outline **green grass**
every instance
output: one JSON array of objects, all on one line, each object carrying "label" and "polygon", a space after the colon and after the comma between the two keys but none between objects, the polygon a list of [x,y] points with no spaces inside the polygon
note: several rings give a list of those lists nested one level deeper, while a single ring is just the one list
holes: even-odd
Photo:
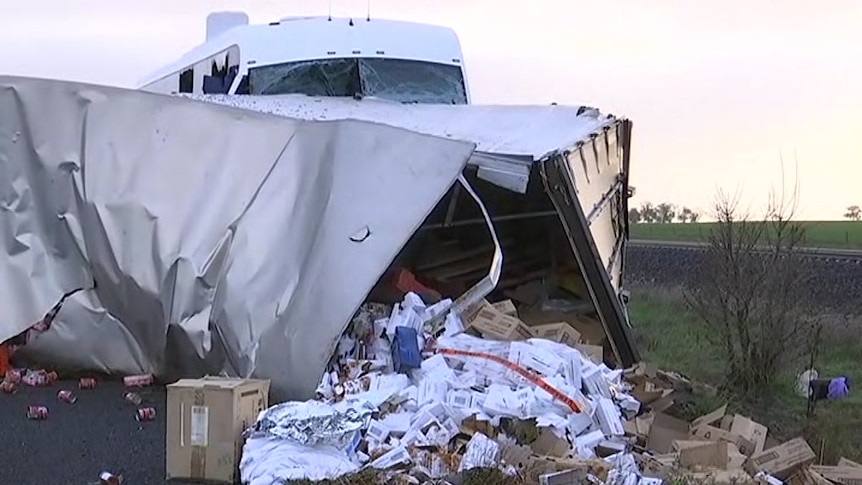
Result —
[{"label": "green grass", "polygon": [[[802,223],[805,228],[805,246],[811,247],[834,248],[862,249],[862,222],[848,221],[807,221]],[[653,224],[640,223],[631,225],[631,238],[637,240],[672,241],[696,242],[706,240],[715,223],[692,223]]]},{"label": "green grass", "polygon": [[[833,464],[842,456],[855,460],[862,459],[862,393],[857,392],[843,401],[818,403],[815,418],[806,419],[806,401],[794,393],[795,375],[805,367],[801,363],[799,368],[787,369],[787,374],[753,400],[742,401],[725,396],[699,396],[687,405],[682,417],[689,419],[713,410],[728,401],[730,411],[746,415],[769,427],[771,436],[780,442],[803,434],[818,454],[822,443],[824,464]],[[706,328],[693,313],[689,311],[678,291],[634,290],[630,306],[631,318],[644,359],[664,370],[678,372],[698,382],[720,386],[725,375],[725,366],[721,351],[707,337]],[[837,337],[821,351],[814,367],[824,376],[846,375],[850,378],[851,388],[862,379],[862,339]]]}]

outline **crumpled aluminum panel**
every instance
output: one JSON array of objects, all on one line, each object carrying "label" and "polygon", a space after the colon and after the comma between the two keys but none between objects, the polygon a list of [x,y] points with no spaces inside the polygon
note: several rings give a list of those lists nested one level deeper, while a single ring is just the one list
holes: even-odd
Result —
[{"label": "crumpled aluminum panel", "polygon": [[304,399],[312,393],[338,338],[354,312],[404,244],[455,181],[474,150],[474,145],[359,121],[307,122],[144,92],[58,81],[0,76],[0,309],[0,341],[16,334],[40,318],[66,290],[99,282],[95,290],[80,292],[67,301],[53,328],[25,349],[31,356],[59,366],[117,373],[197,374],[202,372],[271,378],[273,399]]}]

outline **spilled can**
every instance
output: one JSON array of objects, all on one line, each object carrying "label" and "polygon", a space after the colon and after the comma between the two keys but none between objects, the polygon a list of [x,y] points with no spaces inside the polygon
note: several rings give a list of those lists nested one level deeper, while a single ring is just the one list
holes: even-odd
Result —
[{"label": "spilled can", "polygon": [[27,373],[22,376],[21,381],[24,384],[33,387],[39,387],[44,386],[48,384],[47,372],[40,370],[37,371],[27,371]]},{"label": "spilled can", "polygon": [[42,420],[47,419],[48,415],[48,411],[47,407],[43,406],[29,406],[27,413],[27,418],[33,420]]},{"label": "spilled can", "polygon": [[101,473],[99,477],[100,481],[99,480],[99,485],[118,485],[122,484],[123,480],[122,475],[116,475],[110,472],[105,471]]},{"label": "spilled can", "polygon": [[156,412],[154,408],[150,407],[141,408],[136,411],[135,417],[137,421],[151,421],[155,419]]},{"label": "spilled can", "polygon": [[123,378],[124,385],[127,387],[139,387],[148,386],[154,383],[154,376],[151,374],[143,374],[137,375],[127,376]]},{"label": "spilled can", "polygon": [[10,369],[6,371],[5,378],[6,381],[17,384],[21,382],[22,374],[21,370],[15,369]]},{"label": "spilled can", "polygon": [[1,391],[8,394],[12,394],[16,392],[17,390],[17,383],[13,382],[7,380],[0,383],[0,391]]},{"label": "spilled can", "polygon": [[141,404],[143,400],[140,394],[132,392],[128,392],[124,394],[124,400],[129,403],[133,405],[137,406]]},{"label": "spilled can", "polygon": [[75,403],[77,399],[75,395],[71,391],[67,390],[62,390],[58,392],[57,396],[60,401],[71,404]]},{"label": "spilled can", "polygon": [[92,389],[96,387],[96,382],[95,378],[81,378],[79,381],[78,387],[81,389]]}]

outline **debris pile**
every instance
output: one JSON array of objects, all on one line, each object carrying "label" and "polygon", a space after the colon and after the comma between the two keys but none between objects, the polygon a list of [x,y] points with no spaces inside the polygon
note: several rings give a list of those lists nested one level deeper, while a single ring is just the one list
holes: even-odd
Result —
[{"label": "debris pile", "polygon": [[313,480],[334,479],[366,469],[377,469],[384,484],[396,479],[403,483],[454,483],[459,472],[475,468],[493,468],[531,484],[575,483],[585,479],[596,483],[659,484],[678,473],[719,482],[779,483],[792,477],[841,476],[862,470],[811,466],[816,455],[801,437],[782,444],[767,443],[767,428],[741,415],[727,415],[727,405],[690,423],[664,413],[673,405],[676,392],[715,392],[678,376],[642,364],[628,370],[612,370],[602,363],[602,346],[584,344],[578,331],[564,323],[529,327],[519,319],[513,302],[483,303],[461,317],[449,311],[449,299],[429,306],[415,293],[408,293],[399,305],[367,304],[361,308],[342,338],[313,401],[280,403],[263,412],[248,431],[239,470],[244,484],[263,485],[301,479]]},{"label": "debris pile", "polygon": [[[643,412],[641,404],[630,392],[640,389],[624,379],[625,372],[610,369],[601,362],[601,346],[584,347],[576,330],[563,323],[531,328],[519,320],[512,302],[483,303],[462,318],[449,310],[451,299],[428,305],[415,293],[407,293],[402,303],[392,306],[370,303],[362,307],[340,341],[329,372],[324,375],[315,401],[282,403],[264,411],[248,434],[240,466],[243,481],[252,485],[276,483],[281,480],[338,478],[366,467],[408,475],[418,480],[440,480],[471,468],[494,468],[538,483],[540,478],[572,470],[588,473],[603,481],[619,477],[650,484],[632,451],[637,444],[637,433],[628,433],[625,426]],[[535,337],[536,333],[556,340]]]}]

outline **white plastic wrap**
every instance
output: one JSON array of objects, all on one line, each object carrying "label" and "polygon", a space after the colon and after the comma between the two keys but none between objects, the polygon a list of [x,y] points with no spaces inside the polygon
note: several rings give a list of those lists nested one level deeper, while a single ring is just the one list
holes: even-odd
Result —
[{"label": "white plastic wrap", "polygon": [[377,406],[366,401],[351,399],[332,405],[313,401],[303,402],[288,402],[271,407],[261,413],[244,446],[240,472],[243,483],[269,485],[290,480],[305,479],[311,480],[334,479],[359,469],[360,464],[355,452],[360,437],[359,432],[367,426]]},{"label": "white plastic wrap", "polygon": [[360,468],[359,464],[348,458],[344,451],[334,446],[328,445],[307,446],[273,437],[262,436],[249,438],[243,448],[243,456],[240,466],[241,483],[249,485],[270,485],[283,483],[289,480],[300,480],[305,479],[313,481],[336,478],[356,471]]}]

